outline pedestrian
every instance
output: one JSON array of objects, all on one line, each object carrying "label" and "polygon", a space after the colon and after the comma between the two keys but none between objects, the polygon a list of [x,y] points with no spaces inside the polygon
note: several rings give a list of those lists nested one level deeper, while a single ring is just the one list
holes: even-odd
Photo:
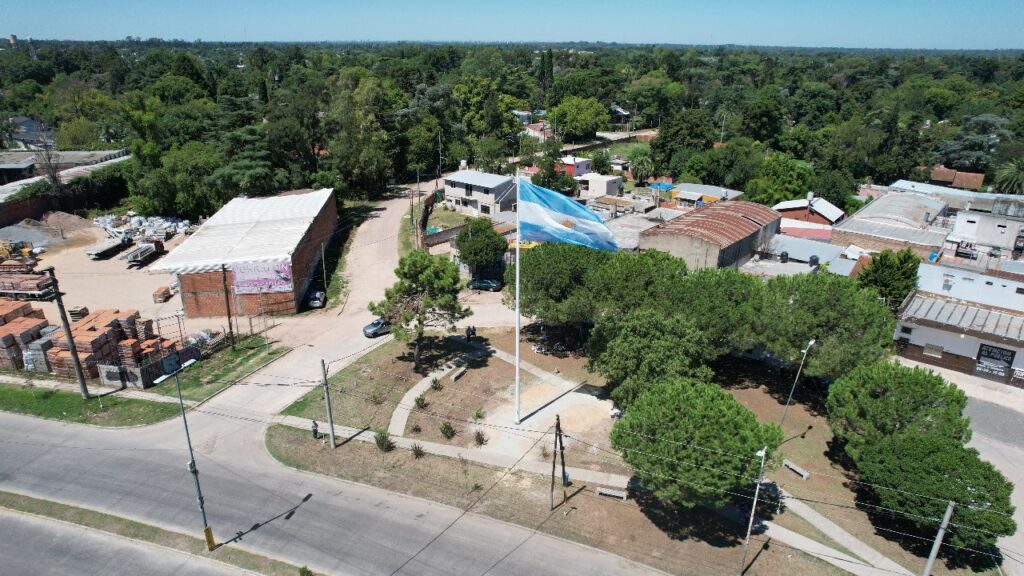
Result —
[{"label": "pedestrian", "polygon": [[475,338],[477,335],[477,330],[475,326],[472,326],[470,327],[471,331],[471,335]]},{"label": "pedestrian", "polygon": [[467,326],[465,329],[465,337],[468,344],[471,341],[472,331],[471,327]]},{"label": "pedestrian", "polygon": [[320,437],[319,438],[318,423],[314,420],[313,419],[311,427],[313,438],[318,440]]}]

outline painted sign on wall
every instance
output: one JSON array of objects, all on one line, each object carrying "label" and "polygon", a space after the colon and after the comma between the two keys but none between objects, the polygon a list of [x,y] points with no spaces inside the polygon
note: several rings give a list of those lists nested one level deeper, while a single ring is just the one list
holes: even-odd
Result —
[{"label": "painted sign on wall", "polygon": [[250,262],[231,264],[234,281],[234,290],[236,294],[250,294],[293,291],[293,280],[290,260]]}]

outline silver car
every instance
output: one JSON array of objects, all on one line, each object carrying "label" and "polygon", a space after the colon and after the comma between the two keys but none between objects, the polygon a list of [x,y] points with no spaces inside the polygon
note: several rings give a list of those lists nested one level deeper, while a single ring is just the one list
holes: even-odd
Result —
[{"label": "silver car", "polygon": [[391,329],[390,325],[382,318],[378,318],[363,328],[364,336],[368,338],[375,338],[390,333]]}]

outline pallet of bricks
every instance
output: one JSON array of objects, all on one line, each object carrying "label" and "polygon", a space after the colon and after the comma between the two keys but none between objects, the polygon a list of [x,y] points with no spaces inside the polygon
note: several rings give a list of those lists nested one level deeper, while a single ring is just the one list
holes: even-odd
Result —
[{"label": "pallet of bricks", "polygon": [[0,299],[0,368],[11,370],[21,370],[25,367],[24,358],[31,344],[43,338],[43,332],[49,325],[42,310],[34,307],[27,303]]},{"label": "pallet of bricks", "polygon": [[53,282],[51,278],[47,276],[34,274],[0,274],[0,292],[15,293],[23,294],[34,297],[47,297],[51,291]]},{"label": "pallet of bricks", "polygon": [[[137,310],[104,309],[89,313],[71,325],[72,337],[85,375],[89,378],[97,378],[99,364],[118,364],[118,343],[123,339],[137,337],[136,322],[140,316]],[[70,344],[62,333],[54,336],[54,348],[48,351],[48,358],[52,369],[56,375],[67,378],[76,378],[70,350]]]}]

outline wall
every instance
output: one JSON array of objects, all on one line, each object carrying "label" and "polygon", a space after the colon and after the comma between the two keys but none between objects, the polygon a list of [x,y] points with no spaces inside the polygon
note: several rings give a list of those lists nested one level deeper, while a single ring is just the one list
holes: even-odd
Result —
[{"label": "wall", "polygon": [[[973,373],[981,344],[988,344],[1000,348],[1011,349],[1017,351],[1011,368],[1024,370],[1024,350],[1007,344],[978,338],[967,334],[963,335],[929,326],[924,326],[905,321],[899,321],[893,338],[897,341],[897,352],[904,357],[934,365],[945,367],[969,374]],[[943,347],[942,359],[923,354],[923,348],[927,344]],[[912,332],[908,335],[901,332],[903,325],[911,328]]]},{"label": "wall", "polygon": [[678,234],[645,234],[641,233],[639,239],[639,250],[653,249],[663,251],[685,260],[688,269],[693,270],[703,268],[714,268],[718,266],[719,256],[719,247],[715,245],[694,237]]},{"label": "wall", "polygon": [[802,209],[781,210],[777,210],[783,217],[807,222],[811,222],[831,226],[833,223],[816,212],[808,209],[809,208],[800,208]]},{"label": "wall", "polygon": [[908,248],[921,258],[926,260],[932,252],[940,251],[940,246],[925,246],[917,244],[912,244],[897,240],[856,233],[837,227],[832,230],[831,244],[844,247],[853,244],[870,251],[883,251],[887,249],[897,251]]},{"label": "wall", "polygon": [[315,274],[322,274],[321,257],[322,252],[321,248],[330,242],[330,237],[337,227],[337,213],[336,204],[333,195],[326,203],[292,254],[292,264],[294,295],[295,302],[301,303]]},{"label": "wall", "polygon": [[0,203],[0,227],[4,227],[18,222],[27,218],[37,218],[45,212],[56,208],[56,199],[45,197],[34,197],[14,200],[10,200]]}]

